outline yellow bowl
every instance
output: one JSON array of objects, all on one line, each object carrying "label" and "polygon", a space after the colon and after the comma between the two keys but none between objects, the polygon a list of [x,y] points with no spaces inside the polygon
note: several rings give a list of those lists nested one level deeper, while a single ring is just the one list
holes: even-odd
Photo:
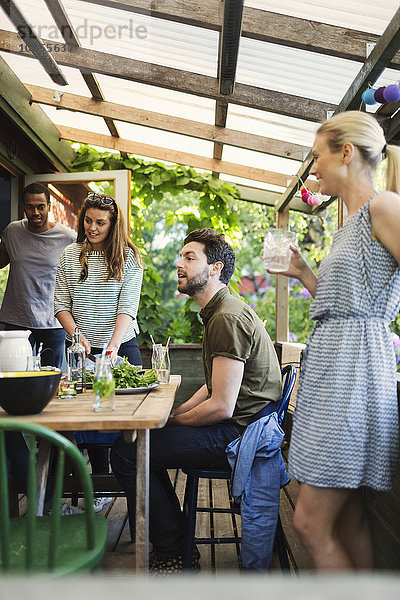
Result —
[{"label": "yellow bowl", "polygon": [[61,370],[49,371],[26,371],[0,372],[0,405],[8,414],[15,415],[25,415],[36,414],[42,411],[45,407],[56,394],[61,376]]}]

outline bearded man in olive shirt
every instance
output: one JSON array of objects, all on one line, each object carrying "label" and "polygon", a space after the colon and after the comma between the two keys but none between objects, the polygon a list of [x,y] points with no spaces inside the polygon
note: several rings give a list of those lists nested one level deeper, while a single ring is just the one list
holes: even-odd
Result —
[{"label": "bearded man in olive shirt", "polygon": [[[204,323],[203,358],[206,383],[186,402],[172,412],[167,426],[160,430],[150,430],[150,536],[154,552],[153,573],[179,572],[182,568],[184,536],[184,521],[181,509],[167,473],[167,468],[228,468],[224,448],[241,434],[247,425],[260,416],[269,404],[278,400],[281,392],[281,377],[279,363],[269,336],[260,320],[250,307],[230,294],[227,287],[235,267],[235,254],[222,235],[211,229],[193,231],[184,241],[180,257],[176,265],[178,273],[178,290],[192,297],[202,308],[200,315]],[[126,443],[120,438],[111,452],[111,462],[113,470],[127,494],[129,508],[133,507],[135,499],[136,455],[135,444]],[[194,555],[195,568],[199,557]]]}]

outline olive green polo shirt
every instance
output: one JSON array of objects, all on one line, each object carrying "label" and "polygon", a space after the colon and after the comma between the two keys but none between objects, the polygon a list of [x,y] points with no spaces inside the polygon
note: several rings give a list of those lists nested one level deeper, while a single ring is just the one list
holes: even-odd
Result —
[{"label": "olive green polo shirt", "polygon": [[252,308],[239,299],[230,294],[228,288],[225,287],[218,291],[200,312],[204,324],[203,347],[203,360],[205,377],[209,398],[212,391],[211,383],[213,360],[217,355],[244,362],[244,373],[232,419],[238,424],[247,426],[252,416],[272,401],[277,401],[281,394],[281,372],[278,360],[271,340],[263,324]]}]

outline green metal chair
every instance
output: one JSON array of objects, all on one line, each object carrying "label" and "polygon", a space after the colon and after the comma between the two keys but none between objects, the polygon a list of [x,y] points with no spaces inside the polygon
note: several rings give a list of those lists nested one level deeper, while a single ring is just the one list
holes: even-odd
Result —
[{"label": "green metal chair", "polygon": [[[60,434],[41,426],[22,422],[15,419],[0,419],[0,573],[23,573],[27,574],[48,573],[60,575],[90,570],[98,565],[103,555],[107,534],[107,523],[103,516],[95,514],[93,508],[93,490],[90,476],[85,461],[80,452],[72,443]],[[14,431],[23,433],[29,450],[29,464],[27,488],[27,513],[21,517],[10,517],[7,463],[5,444],[5,431]],[[53,507],[51,516],[37,516],[36,498],[37,440],[44,440],[55,448],[57,456],[55,480],[52,503]],[[60,507],[63,484],[65,459],[66,455],[78,474],[84,494],[86,511],[82,514],[67,516],[60,516]]]}]

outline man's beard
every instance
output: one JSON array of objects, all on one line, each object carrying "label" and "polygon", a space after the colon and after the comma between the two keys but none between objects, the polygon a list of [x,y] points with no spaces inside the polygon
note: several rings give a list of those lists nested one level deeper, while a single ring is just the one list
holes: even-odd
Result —
[{"label": "man's beard", "polygon": [[209,280],[209,271],[207,266],[203,272],[191,278],[187,277],[185,281],[179,284],[178,285],[178,291],[192,297],[201,292],[207,287]]}]

